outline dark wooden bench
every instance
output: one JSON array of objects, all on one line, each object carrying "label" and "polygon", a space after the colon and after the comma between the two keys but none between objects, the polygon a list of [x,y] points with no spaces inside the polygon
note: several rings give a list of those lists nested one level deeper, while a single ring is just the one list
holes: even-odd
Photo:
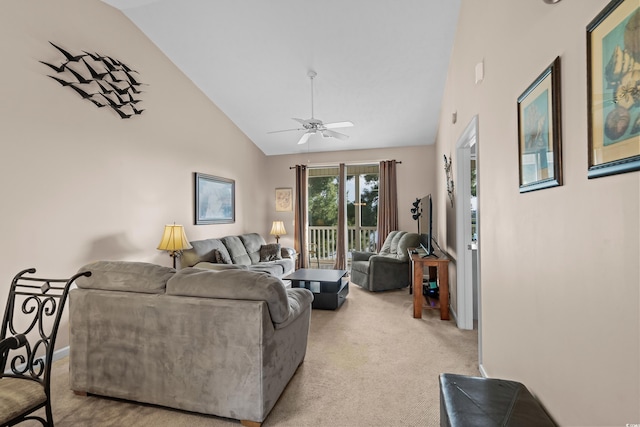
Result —
[{"label": "dark wooden bench", "polygon": [[556,424],[525,386],[518,382],[499,379],[466,376],[446,373],[439,376],[440,389],[440,427],[487,427],[492,426],[537,427],[556,426]]}]

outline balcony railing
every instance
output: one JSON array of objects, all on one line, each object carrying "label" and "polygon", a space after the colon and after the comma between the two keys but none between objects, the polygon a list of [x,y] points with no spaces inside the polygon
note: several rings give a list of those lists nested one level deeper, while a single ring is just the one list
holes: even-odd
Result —
[{"label": "balcony railing", "polygon": [[[333,226],[326,227],[320,226],[309,226],[309,240],[312,261],[325,262],[331,262],[335,260],[337,235],[337,227]],[[377,227],[347,227],[347,236],[348,260],[350,260],[350,254],[352,250],[371,252],[376,252]]]}]

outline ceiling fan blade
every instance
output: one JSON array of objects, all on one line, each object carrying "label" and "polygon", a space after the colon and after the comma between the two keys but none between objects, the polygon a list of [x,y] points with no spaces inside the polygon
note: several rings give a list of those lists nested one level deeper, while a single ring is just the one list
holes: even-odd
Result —
[{"label": "ceiling fan blade", "polygon": [[298,128],[294,129],[290,129],[274,131],[267,132],[267,134],[279,133],[282,132],[297,131],[306,130],[303,128]]},{"label": "ceiling fan blade", "polygon": [[349,138],[349,136],[344,134],[340,133],[330,130],[323,130],[321,134],[325,137],[333,137],[341,140],[345,140]]},{"label": "ceiling fan blade", "polygon": [[301,119],[297,118],[291,118],[294,120],[298,122],[303,125],[306,124],[306,120]]},{"label": "ceiling fan blade", "polygon": [[303,134],[298,142],[298,145],[304,144],[306,143],[313,132],[307,132]]},{"label": "ceiling fan blade", "polygon": [[352,122],[348,121],[343,121],[345,122],[337,122],[324,124],[324,127],[328,129],[342,128],[355,126]]}]

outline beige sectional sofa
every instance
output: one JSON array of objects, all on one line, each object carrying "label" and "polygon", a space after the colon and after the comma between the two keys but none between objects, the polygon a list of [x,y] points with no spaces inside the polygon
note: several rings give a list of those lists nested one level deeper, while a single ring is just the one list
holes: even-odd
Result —
[{"label": "beige sectional sofa", "polygon": [[92,276],[77,280],[77,288],[70,291],[70,388],[81,394],[88,393],[160,405],[180,409],[242,420],[246,424],[259,424],[266,418],[305,357],[313,294],[305,289],[286,289],[281,280],[267,273],[238,269],[215,271],[194,268],[174,269],[146,263],[99,261],[82,267],[79,271],[92,271]]}]

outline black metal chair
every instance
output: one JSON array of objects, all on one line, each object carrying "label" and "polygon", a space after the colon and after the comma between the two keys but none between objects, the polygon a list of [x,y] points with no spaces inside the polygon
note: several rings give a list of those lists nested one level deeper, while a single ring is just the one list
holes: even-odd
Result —
[{"label": "black metal chair", "polygon": [[[0,333],[0,426],[11,426],[27,420],[36,420],[45,426],[53,426],[50,390],[50,380],[51,364],[58,328],[70,286],[79,276],[91,276],[90,272],[79,273],[68,279],[47,279],[32,277],[36,270],[32,268],[21,271],[14,277],[11,286]],[[44,407],[46,414],[46,420],[33,412]]]}]

